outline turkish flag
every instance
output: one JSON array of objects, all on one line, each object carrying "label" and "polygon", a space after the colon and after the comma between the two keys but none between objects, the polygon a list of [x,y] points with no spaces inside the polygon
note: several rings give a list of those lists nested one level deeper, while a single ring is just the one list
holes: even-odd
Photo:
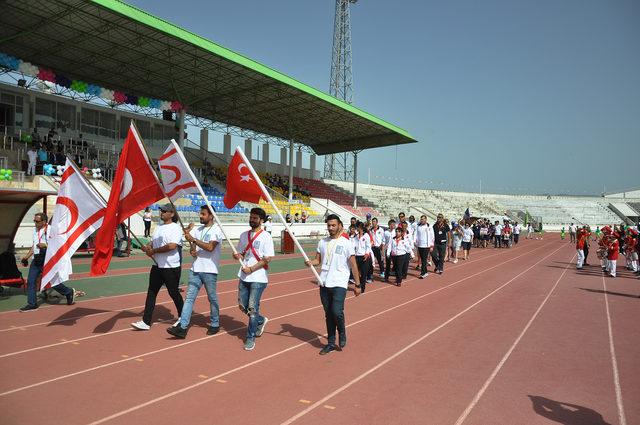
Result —
[{"label": "turkish flag", "polygon": [[92,260],[91,275],[101,275],[105,273],[111,261],[116,228],[121,223],[129,217],[149,205],[165,197],[157,176],[150,163],[137,130],[132,122],[120,156],[112,186],[102,226],[97,234],[95,242],[95,252]]},{"label": "turkish flag", "polygon": [[250,165],[245,162],[243,157],[237,149],[229,165],[226,183],[226,192],[223,201],[226,207],[230,209],[234,207],[238,202],[243,201],[254,203],[258,203],[261,198],[265,197],[263,192],[259,184],[251,171]]}]

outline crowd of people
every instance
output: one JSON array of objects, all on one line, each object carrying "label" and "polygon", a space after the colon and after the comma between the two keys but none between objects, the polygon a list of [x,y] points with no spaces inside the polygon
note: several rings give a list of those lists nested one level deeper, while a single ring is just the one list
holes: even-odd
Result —
[{"label": "crowd of people", "polygon": [[[593,233],[589,226],[575,227],[572,223],[569,227],[569,231],[571,238],[569,243],[576,243],[577,257],[576,269],[580,270],[589,265],[587,261],[592,241],[597,245],[597,255],[603,272],[613,278],[617,277],[617,263],[621,253],[625,258],[625,268],[639,276],[640,270],[638,263],[638,259],[640,252],[640,244],[638,226],[628,226],[623,224],[611,226],[604,226],[601,230],[598,226]],[[560,237],[564,239],[563,232]]]},{"label": "crowd of people", "polygon": [[[69,139],[65,141],[59,138],[56,138],[57,134],[53,127],[46,135],[40,136],[36,128],[31,135],[31,144],[27,152],[26,174],[32,176],[36,174],[36,168],[45,164],[60,165],[64,165],[66,161],[66,155],[71,154],[76,164],[83,166],[85,160],[95,160],[98,158],[97,149],[84,140],[81,133],[78,139]],[[73,148],[81,148],[80,150]]]}]

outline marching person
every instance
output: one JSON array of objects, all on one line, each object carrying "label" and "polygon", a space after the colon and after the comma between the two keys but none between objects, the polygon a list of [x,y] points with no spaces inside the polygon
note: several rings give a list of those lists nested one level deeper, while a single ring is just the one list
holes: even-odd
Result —
[{"label": "marching person", "polygon": [[404,271],[408,252],[412,248],[409,244],[406,238],[402,227],[397,227],[395,230],[395,236],[390,241],[387,247],[387,254],[393,262],[394,266],[396,280],[395,281],[396,286],[401,286],[401,282],[405,278]]},{"label": "marching person", "polygon": [[584,264],[584,248],[586,235],[586,231],[583,229],[578,229],[577,232],[576,237],[577,263],[576,268],[579,270],[583,268]]},{"label": "marching person", "polygon": [[[315,258],[304,262],[308,266],[321,266],[320,276],[322,283],[319,290],[322,305],[324,310],[327,333],[327,344],[320,350],[319,355],[325,355],[337,349],[336,344],[336,330],[338,334],[338,344],[341,350],[345,347],[347,342],[344,311],[344,303],[348,287],[349,271],[357,278],[359,273],[355,258],[355,254],[352,243],[343,232],[343,225],[338,215],[330,213],[325,220],[329,236],[319,240]],[[361,286],[356,284],[354,290],[356,297],[361,293]]]},{"label": "marching person", "polygon": [[519,240],[519,237],[521,229],[520,224],[519,226],[518,222],[515,222],[513,228],[513,241],[515,245],[517,245]]},{"label": "marching person", "polygon": [[[366,284],[370,266],[369,261],[372,254],[371,239],[370,235],[365,230],[365,223],[358,221],[356,224],[357,233],[355,237],[355,246],[354,248],[356,263],[358,267],[360,278],[359,284],[361,288],[361,292],[364,293],[366,289]],[[357,279],[355,283],[358,283]]]},{"label": "marching person", "polygon": [[[49,233],[48,224],[47,222],[48,218],[46,214],[39,212],[35,214],[33,219],[35,227],[32,236],[32,245],[29,251],[21,260],[22,264],[26,266],[30,258],[33,257],[29,269],[27,280],[27,305],[19,309],[20,312],[27,312],[36,310],[38,308],[37,297],[38,284],[41,277],[46,256],[47,240]],[[68,287],[61,283],[52,288],[66,298],[68,306],[75,303],[76,292],[74,288]]]},{"label": "marching person", "polygon": [[428,268],[427,270],[429,253],[434,244],[434,235],[432,227],[428,223],[426,215],[421,215],[419,223],[415,234],[416,236],[416,247],[417,245],[420,261],[420,273],[419,278],[424,280],[428,275]]},{"label": "marching person", "polygon": [[256,207],[250,210],[249,223],[251,229],[241,234],[237,247],[238,253],[233,255],[235,259],[241,259],[243,264],[238,273],[239,280],[238,293],[238,304],[241,311],[248,315],[249,319],[244,349],[251,352],[255,347],[255,339],[263,334],[268,318],[261,315],[259,310],[261,297],[268,284],[268,263],[275,254],[272,236],[261,228],[266,218],[266,213],[262,208]]},{"label": "marching person", "polygon": [[167,329],[168,333],[182,340],[186,337],[195,301],[202,286],[204,285],[210,305],[210,324],[207,331],[207,335],[213,335],[219,332],[219,306],[217,294],[217,281],[220,258],[220,244],[223,239],[223,234],[218,224],[214,225],[212,212],[204,204],[200,209],[200,226],[194,228],[192,223],[189,227],[191,232],[185,234],[185,238],[191,245],[190,253],[194,259],[189,274],[187,292],[179,323]]},{"label": "marching person", "polygon": [[151,268],[145,306],[142,320],[130,324],[134,328],[141,331],[149,330],[152,324],[152,317],[158,293],[162,286],[165,286],[177,309],[178,318],[181,314],[184,302],[179,291],[179,283],[181,272],[181,256],[183,228],[177,223],[178,217],[174,207],[170,202],[160,207],[160,217],[162,222],[154,231],[149,244],[141,247],[147,256],[154,259],[155,263]]},{"label": "marching person", "polygon": [[436,223],[433,225],[434,237],[434,247],[432,252],[432,256],[434,263],[435,272],[442,275],[444,268],[444,262],[447,248],[448,236],[450,229],[444,218],[443,214],[438,214]]},{"label": "marching person", "polygon": [[371,233],[373,238],[372,251],[377,263],[378,263],[380,272],[380,277],[383,278],[385,277],[385,264],[383,259],[381,250],[384,245],[385,239],[385,232],[378,224],[378,220],[375,216],[372,220],[372,224]]},{"label": "marching person", "polygon": [[388,282],[390,277],[392,262],[387,249],[391,240],[395,235],[396,222],[393,218],[388,221],[388,230],[385,231],[384,247],[385,259],[385,266],[384,281]]},{"label": "marching person", "polygon": [[148,237],[147,238],[151,236],[151,232],[150,232],[152,221],[152,213],[150,209],[150,207],[146,207],[143,214],[144,230],[144,237]]},{"label": "marching person", "polygon": [[617,263],[618,258],[619,254],[619,247],[620,245],[618,240],[619,234],[615,232],[611,235],[612,239],[608,247],[609,275],[614,278],[616,277]]},{"label": "marching person", "polygon": [[469,258],[471,246],[474,239],[474,233],[470,226],[468,221],[465,221],[463,231],[462,239],[463,259],[466,260]]}]

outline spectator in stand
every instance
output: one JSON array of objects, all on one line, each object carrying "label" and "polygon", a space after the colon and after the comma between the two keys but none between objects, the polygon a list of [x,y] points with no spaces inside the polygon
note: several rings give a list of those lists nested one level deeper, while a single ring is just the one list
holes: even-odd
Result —
[{"label": "spectator in stand", "polygon": [[295,213],[294,216],[294,223],[299,223],[300,221],[299,213]]},{"label": "spectator in stand", "polygon": [[47,151],[43,148],[45,147],[40,147],[37,154],[38,158],[38,162],[43,164],[47,162],[48,157],[47,156]]},{"label": "spectator in stand", "polygon": [[285,217],[285,219],[286,223],[290,224],[292,221],[291,216],[288,212]]},{"label": "spectator in stand", "polygon": [[31,140],[34,145],[39,145],[41,141],[41,139],[39,133],[37,132],[37,128],[34,127],[31,136]]},{"label": "spectator in stand", "polygon": [[206,176],[205,176],[203,180],[203,182],[202,186],[207,188],[210,187],[209,181],[208,180]]},{"label": "spectator in stand", "polygon": [[27,175],[35,176],[36,165],[38,156],[38,154],[36,150],[35,145],[32,145],[27,153],[28,161]]},{"label": "spectator in stand", "polygon": [[302,223],[306,223],[308,217],[306,211],[303,211],[301,217],[301,221]]}]

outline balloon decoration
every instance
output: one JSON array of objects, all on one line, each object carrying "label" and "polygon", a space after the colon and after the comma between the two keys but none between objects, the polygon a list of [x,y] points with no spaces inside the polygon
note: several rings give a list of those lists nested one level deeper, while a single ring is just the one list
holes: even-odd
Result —
[{"label": "balloon decoration", "polygon": [[103,178],[102,177],[101,170],[100,168],[97,168],[89,170],[91,172],[91,176],[95,179]]},{"label": "balloon decoration", "polygon": [[100,97],[118,104],[128,104],[164,110],[178,111],[182,109],[183,105],[178,101],[166,101],[112,90],[79,80],[73,80],[63,75],[57,74],[50,69],[42,68],[2,52],[0,52],[0,67],[6,68],[14,71],[18,71],[41,80],[51,82],[79,93],[85,93],[93,96]]},{"label": "balloon decoration", "polygon": [[50,164],[44,164],[43,167],[43,172],[46,176],[50,176],[56,174],[56,168],[54,165]]},{"label": "balloon decoration", "polygon": [[0,170],[0,181],[11,181],[13,178],[12,173],[14,172],[10,169],[6,169],[2,168]]}]

